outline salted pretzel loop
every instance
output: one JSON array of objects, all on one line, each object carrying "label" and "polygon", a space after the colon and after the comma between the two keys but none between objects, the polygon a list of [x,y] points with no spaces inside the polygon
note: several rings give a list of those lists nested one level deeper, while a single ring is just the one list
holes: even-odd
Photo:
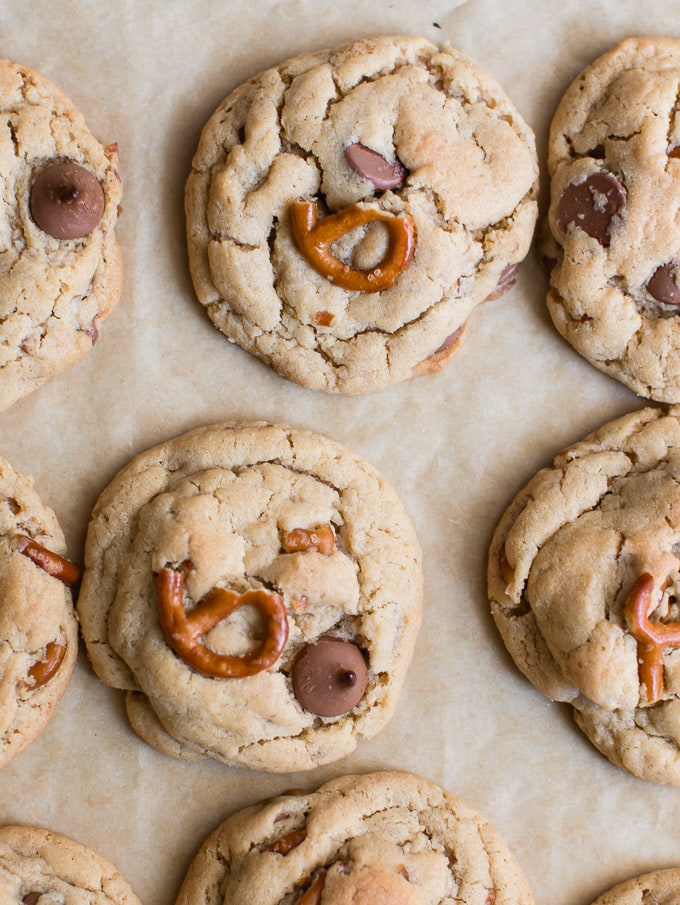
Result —
[{"label": "salted pretzel loop", "polygon": [[[291,207],[291,223],[294,238],[301,252],[316,271],[341,288],[367,293],[380,291],[389,287],[410,262],[415,248],[415,225],[411,215],[398,216],[373,209],[367,209],[354,204],[318,220],[317,202],[294,202]],[[330,246],[348,232],[374,221],[385,222],[389,233],[389,246],[384,258],[380,263],[370,270],[359,270],[343,262],[331,252]]]},{"label": "salted pretzel loop", "polygon": [[650,573],[643,573],[634,584],[624,607],[624,612],[631,624],[631,632],[638,642],[638,656],[640,681],[646,687],[648,703],[656,703],[661,697],[663,689],[663,652],[666,647],[680,647],[680,622],[663,623],[659,622],[651,622],[648,615],[654,589],[654,578]]},{"label": "salted pretzel loop", "polygon": [[72,562],[45,548],[27,536],[19,535],[16,540],[16,550],[26,556],[51,576],[56,577],[69,587],[74,585],[80,577],[80,568]]},{"label": "salted pretzel loop", "polygon": [[[157,590],[161,625],[169,645],[186,663],[202,674],[217,678],[242,678],[253,675],[271,666],[281,654],[288,638],[288,625],[285,606],[280,595],[262,590],[252,590],[239,594],[223,588],[213,588],[190,613],[186,612],[183,601],[184,571],[165,568],[158,573]],[[267,619],[267,631],[261,643],[251,654],[234,656],[213,652],[202,643],[201,638],[241,606],[255,606]]]}]

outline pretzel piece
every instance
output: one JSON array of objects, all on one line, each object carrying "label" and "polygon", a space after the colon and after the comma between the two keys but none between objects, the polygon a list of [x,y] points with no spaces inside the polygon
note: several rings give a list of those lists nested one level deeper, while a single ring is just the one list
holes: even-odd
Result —
[{"label": "pretzel piece", "polygon": [[16,550],[26,556],[46,572],[52,576],[57,578],[70,587],[76,583],[80,576],[80,568],[74,563],[45,548],[27,536],[19,535],[16,540]]},{"label": "pretzel piece", "polygon": [[[217,678],[242,678],[253,675],[271,666],[281,655],[288,637],[288,625],[285,606],[280,595],[262,590],[252,590],[239,594],[223,588],[212,588],[190,613],[186,612],[183,601],[184,571],[165,568],[158,573],[157,590],[161,625],[169,646],[190,666],[202,674]],[[241,606],[255,606],[266,618],[266,633],[260,645],[248,655],[233,656],[212,651],[201,641],[203,637]]]},{"label": "pretzel piece", "polygon": [[325,871],[316,876],[309,887],[296,903],[296,905],[319,905],[325,882]]},{"label": "pretzel piece", "polygon": [[[294,237],[299,249],[314,269],[331,282],[345,289],[366,293],[377,292],[389,287],[410,262],[415,248],[415,227],[412,215],[398,216],[353,204],[318,221],[317,202],[294,202],[291,207],[291,224]],[[350,231],[374,221],[380,221],[386,224],[389,235],[389,246],[383,260],[370,270],[359,270],[343,262],[330,251],[331,245]]]},{"label": "pretzel piece", "polygon": [[649,612],[654,590],[654,578],[650,573],[643,573],[634,584],[624,607],[624,612],[631,626],[631,632],[638,642],[638,657],[640,682],[646,687],[648,704],[656,703],[661,697],[663,690],[663,657],[664,649],[670,647],[680,647],[680,622],[663,623],[650,621]]},{"label": "pretzel piece", "polygon": [[329,557],[335,549],[335,537],[331,524],[325,524],[312,529],[295,528],[283,534],[282,545],[285,552],[303,552],[311,549]]},{"label": "pretzel piece", "polygon": [[56,673],[64,659],[66,653],[67,647],[66,643],[60,639],[49,643],[46,647],[45,656],[42,660],[36,662],[28,671],[28,684],[32,691],[46,684]]}]

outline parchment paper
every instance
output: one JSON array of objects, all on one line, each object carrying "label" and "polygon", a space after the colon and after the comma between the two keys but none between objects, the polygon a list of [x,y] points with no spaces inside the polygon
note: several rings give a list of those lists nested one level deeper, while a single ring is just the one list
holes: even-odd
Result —
[{"label": "parchment paper", "polygon": [[313,787],[340,773],[387,768],[413,769],[465,798],[500,829],[531,882],[539,905],[586,905],[610,885],[644,870],[680,863],[680,790],[643,783],[610,765],[574,726],[569,712],[545,699],[518,673],[505,652],[488,613],[485,575],[487,548],[495,524],[516,491],[562,447],[608,420],[646,403],[594,369],[557,336],[544,307],[546,277],[531,257],[511,293],[477,310],[462,348],[446,371],[366,397],[334,397],[300,389],[224,339],[212,326],[194,299],[186,263],[182,193],[200,128],[222,96],[251,74],[295,53],[380,33],[412,33],[458,46],[500,80],[536,133],[542,160],[551,113],[566,85],[584,65],[627,35],[650,33],[680,34],[680,11],[675,0],[425,0],[248,0],[110,0],[0,0],[0,53],[40,69],[73,99],[100,140],[119,142],[125,190],[120,228],[126,267],[124,295],[87,359],[0,415],[0,453],[21,471],[33,475],[41,497],[56,511],[67,537],[71,557],[80,561],[89,513],[99,492],[135,453],[197,425],[227,419],[264,418],[314,429],[342,441],[373,463],[398,490],[415,523],[423,547],[426,591],[424,623],[399,709],[387,729],[344,761],[301,775],[267,775],[210,763],[185,763],[163,756],[140,741],[126,725],[121,694],[101,685],[82,651],[74,679],[48,727],[28,749],[0,772],[0,821],[46,826],[98,849],[122,871],[145,905],[171,905],[189,861],[203,838],[233,809],[293,786]]}]

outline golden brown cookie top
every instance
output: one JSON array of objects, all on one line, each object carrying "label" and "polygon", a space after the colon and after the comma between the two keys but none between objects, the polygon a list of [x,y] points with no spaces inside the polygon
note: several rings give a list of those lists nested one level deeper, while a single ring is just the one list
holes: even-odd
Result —
[{"label": "golden brown cookie top", "polygon": [[0,898],[4,905],[50,905],[57,902],[67,905],[140,905],[139,901],[121,874],[108,860],[82,843],[38,827],[13,825],[0,828]]},{"label": "golden brown cookie top", "polygon": [[527,253],[536,218],[537,164],[533,134],[497,82],[454,48],[441,49],[420,37],[391,36],[366,39],[327,51],[301,54],[241,84],[221,103],[203,130],[185,192],[190,264],[196,292],[216,326],[231,339],[301,386],[331,392],[365,393],[429,371],[428,362],[464,324],[475,305],[511,286],[508,276]]},{"label": "golden brown cookie top", "polygon": [[543,256],[552,263],[548,307],[558,331],[592,364],[646,398],[671,403],[680,402],[680,290],[678,268],[680,261],[676,215],[680,202],[680,39],[663,37],[629,38],[588,66],[567,89],[555,113],[550,131],[548,164],[551,183],[551,202],[548,218],[549,234],[543,243]]},{"label": "golden brown cookie top", "polygon": [[497,527],[489,555],[489,592],[494,618],[517,665],[533,683],[551,699],[570,702],[583,729],[613,762],[651,781],[680,784],[679,732],[680,690],[680,409],[648,408],[617,419],[560,453],[549,467],[542,469],[516,497]]},{"label": "golden brown cookie top", "polygon": [[393,489],[368,465],[339,443],[313,433],[279,425],[229,423],[198,429],[137,456],[100,496],[89,527],[78,610],[88,653],[99,676],[110,685],[129,691],[128,714],[137,733],[163,751],[184,756],[205,756],[267,770],[290,772],[337,759],[383,727],[392,714],[409,664],[421,618],[422,576],[420,549],[411,523]]},{"label": "golden brown cookie top", "polygon": [[0,460],[0,766],[22,751],[42,730],[70,681],[78,651],[78,633],[70,588],[78,580],[79,568],[65,558],[65,540],[54,513],[42,503],[34,489],[31,479],[18,473],[4,459]]},{"label": "golden brown cookie top", "polygon": [[342,776],[311,792],[295,792],[256,804],[227,818],[203,843],[185,878],[175,905],[184,905],[199,900],[211,905],[227,900],[233,905],[278,905],[285,902],[305,905],[432,905],[446,900],[481,905],[531,905],[533,898],[525,877],[497,830],[464,801],[419,776],[404,771]]},{"label": "golden brown cookie top", "polygon": [[0,318],[3,325],[3,342],[0,352],[0,411],[54,375],[70,367],[91,349],[98,336],[98,325],[118,302],[122,281],[121,257],[114,230],[118,217],[122,191],[117,145],[102,146],[91,134],[81,113],[65,95],[45,77],[27,66],[0,58],[0,109],[3,119],[0,136]]}]

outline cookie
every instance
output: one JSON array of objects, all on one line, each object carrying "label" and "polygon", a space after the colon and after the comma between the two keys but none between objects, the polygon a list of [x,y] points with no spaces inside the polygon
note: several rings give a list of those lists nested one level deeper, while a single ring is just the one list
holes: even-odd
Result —
[{"label": "cookie", "polygon": [[393,489],[368,465],[341,444],[311,432],[262,423],[226,423],[197,429],[138,455],[102,493],[94,509],[87,536],[84,573],[77,606],[85,642],[95,671],[106,683],[127,692],[127,713],[134,730],[153,746],[171,755],[189,758],[208,756],[225,763],[283,772],[308,769],[348,754],[361,738],[372,737],[392,715],[409,665],[422,614],[422,559],[414,529]]},{"label": "cookie", "polygon": [[89,131],[82,115],[57,87],[30,67],[0,58],[0,204],[0,315],[2,342],[0,348],[0,411],[5,409],[53,376],[71,367],[91,349],[98,336],[98,324],[118,302],[122,283],[121,253],[114,233],[121,197],[117,145],[102,146]]},{"label": "cookie", "polygon": [[43,504],[34,490],[31,479],[19,474],[5,460],[0,459],[0,676],[0,768],[24,749],[41,732],[70,681],[77,655],[78,630],[72,602],[71,587],[79,578],[79,568],[64,558],[65,544],[63,533],[52,510]]},{"label": "cookie", "polygon": [[550,130],[548,164],[551,194],[548,222],[550,236],[544,241],[543,254],[552,266],[547,304],[557,331],[590,363],[643,397],[669,403],[680,403],[680,247],[680,232],[676,216],[680,203],[680,40],[663,37],[630,38],[596,60],[577,77],[565,93],[555,113]]},{"label": "cookie", "polygon": [[508,649],[519,669],[546,697],[571,704],[576,721],[597,748],[616,765],[647,781],[680,785],[680,407],[664,410],[648,407],[611,422],[557,455],[551,466],[542,469],[513,500],[496,529],[489,555],[488,584],[493,616]]},{"label": "cookie", "polygon": [[50,905],[57,902],[63,905],[141,905],[128,884],[115,867],[99,854],[83,844],[45,829],[25,826],[6,826],[0,828],[0,899],[4,905]]},{"label": "cookie", "polygon": [[420,37],[390,36],[365,39],[335,49],[301,54],[253,77],[225,97],[203,129],[185,190],[190,267],[196,294],[216,327],[230,339],[303,387],[330,392],[367,393],[445,366],[474,307],[510,288],[530,244],[536,219],[537,163],[533,134],[498,83],[454,48],[442,50]]},{"label": "cookie", "polygon": [[272,905],[284,902],[300,905],[343,905],[347,903],[379,905],[417,905],[453,901],[466,905],[530,905],[534,900],[527,881],[499,832],[463,800],[419,776],[404,772],[384,772],[335,778],[314,791],[294,791],[244,809],[227,818],[203,843],[185,878],[175,905],[199,902],[212,905],[226,901],[233,905]]},{"label": "cookie", "polygon": [[593,905],[650,905],[675,905],[680,898],[680,868],[667,868],[649,872],[633,878],[616,885],[599,897]]}]

